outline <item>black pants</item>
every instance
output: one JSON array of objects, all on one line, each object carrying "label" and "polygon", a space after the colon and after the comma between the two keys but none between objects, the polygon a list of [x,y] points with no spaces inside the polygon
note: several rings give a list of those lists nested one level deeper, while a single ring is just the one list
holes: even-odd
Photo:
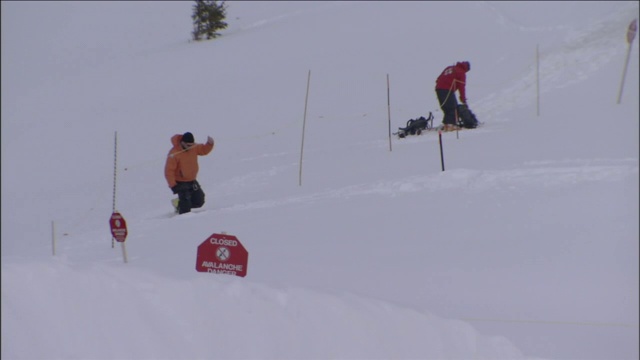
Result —
[{"label": "black pants", "polygon": [[449,90],[441,89],[436,89],[436,93],[439,101],[439,103],[444,115],[443,122],[445,124],[453,125],[457,125],[457,106],[458,104],[455,96],[455,92],[450,92]]},{"label": "black pants", "polygon": [[195,180],[190,182],[177,182],[178,189],[179,203],[179,214],[187,213],[191,211],[192,208],[201,208],[205,201],[205,195],[198,182]]}]

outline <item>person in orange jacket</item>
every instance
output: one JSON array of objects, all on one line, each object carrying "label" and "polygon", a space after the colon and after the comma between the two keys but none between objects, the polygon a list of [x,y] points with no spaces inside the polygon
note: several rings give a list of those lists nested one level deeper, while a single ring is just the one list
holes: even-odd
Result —
[{"label": "person in orange jacket", "polygon": [[435,90],[441,108],[444,114],[443,122],[444,126],[444,132],[458,129],[457,121],[458,117],[457,112],[456,90],[459,94],[461,103],[467,104],[466,91],[466,74],[470,69],[470,64],[467,60],[462,62],[458,62],[454,65],[446,67],[436,80],[436,85]]},{"label": "person in orange jacket", "polygon": [[200,185],[196,179],[199,169],[198,160],[198,156],[203,156],[209,154],[214,146],[214,141],[209,135],[205,144],[199,144],[195,143],[193,134],[186,131],[183,135],[178,134],[171,136],[171,142],[173,146],[167,157],[165,167],[165,177],[169,187],[173,193],[178,195],[178,205],[175,207],[179,214],[188,213],[193,208],[199,208],[205,203],[205,195]]}]

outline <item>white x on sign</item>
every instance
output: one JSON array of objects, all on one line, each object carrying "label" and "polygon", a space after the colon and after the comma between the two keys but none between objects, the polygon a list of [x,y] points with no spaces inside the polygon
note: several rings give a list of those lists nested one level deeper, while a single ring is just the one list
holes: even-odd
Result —
[{"label": "white x on sign", "polygon": [[216,256],[220,261],[224,261],[228,260],[229,256],[230,256],[230,252],[228,248],[220,246],[216,251]]}]

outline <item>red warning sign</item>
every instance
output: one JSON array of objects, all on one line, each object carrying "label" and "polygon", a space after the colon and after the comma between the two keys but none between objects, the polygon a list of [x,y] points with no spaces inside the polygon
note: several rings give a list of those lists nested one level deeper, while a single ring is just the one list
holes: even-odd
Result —
[{"label": "red warning sign", "polygon": [[124,242],[127,236],[127,229],[126,222],[120,213],[116,211],[111,215],[110,222],[111,232],[113,237],[119,242]]},{"label": "red warning sign", "polygon": [[199,245],[197,249],[196,270],[200,272],[220,273],[245,277],[247,272],[248,256],[248,252],[235,236],[227,234],[219,234],[215,233]]}]

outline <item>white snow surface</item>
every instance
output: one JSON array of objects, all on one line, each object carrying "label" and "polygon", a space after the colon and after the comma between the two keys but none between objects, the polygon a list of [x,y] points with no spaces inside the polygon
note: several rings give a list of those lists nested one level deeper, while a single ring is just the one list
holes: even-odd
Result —
[{"label": "white snow surface", "polygon": [[[639,299],[639,104],[638,37],[629,45],[626,40],[627,26],[639,13],[638,2],[234,2],[227,2],[227,28],[213,41],[190,42],[192,2],[58,2],[2,1],[2,129],[2,219],[1,358],[15,359],[638,359]],[[388,135],[409,120],[433,112],[438,125],[442,118],[433,89],[436,76],[455,61],[471,61],[467,87],[470,108],[484,124],[479,129],[441,134],[445,168],[442,172],[438,132],[400,139]],[[201,143],[210,135],[216,140],[213,152],[200,159],[199,181],[207,196],[203,208],[175,217],[163,171],[171,136],[188,131]],[[195,271],[197,247],[215,233],[235,235],[250,253],[246,277]],[[126,219],[129,233],[125,242],[112,244],[109,222],[116,192],[115,207]]]}]

